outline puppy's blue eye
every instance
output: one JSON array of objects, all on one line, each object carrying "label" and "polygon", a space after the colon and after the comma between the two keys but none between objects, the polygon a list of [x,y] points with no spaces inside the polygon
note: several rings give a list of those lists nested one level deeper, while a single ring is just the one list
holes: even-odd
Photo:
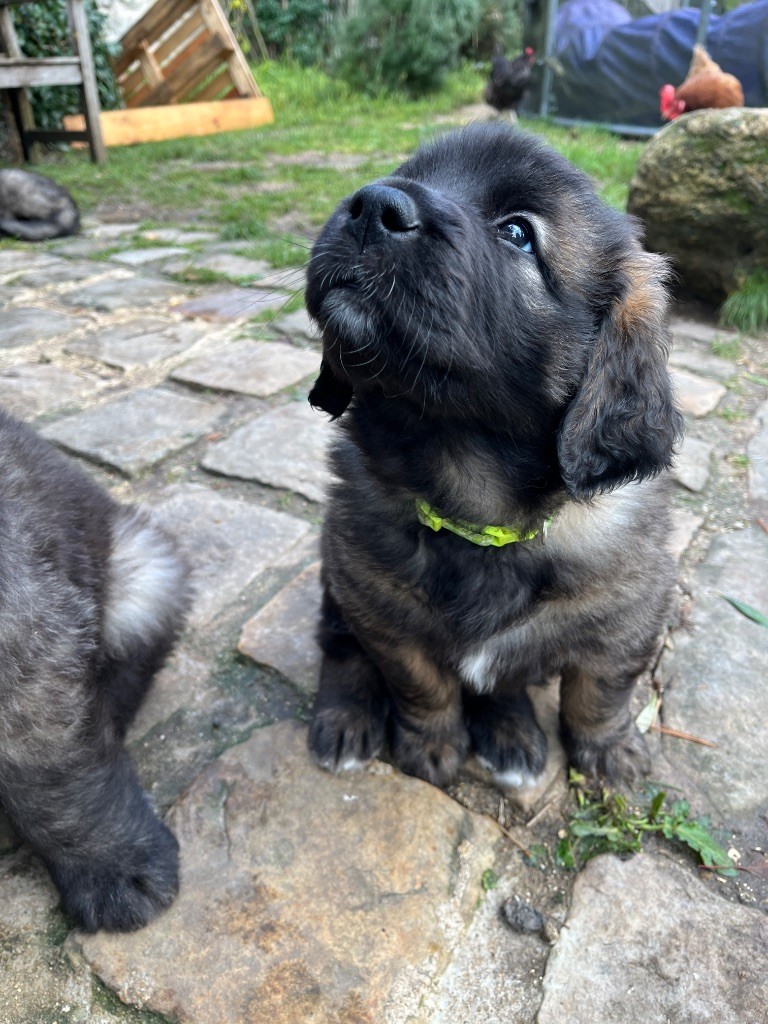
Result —
[{"label": "puppy's blue eye", "polygon": [[533,236],[530,227],[524,222],[515,220],[500,226],[498,230],[501,238],[527,253],[533,253]]}]

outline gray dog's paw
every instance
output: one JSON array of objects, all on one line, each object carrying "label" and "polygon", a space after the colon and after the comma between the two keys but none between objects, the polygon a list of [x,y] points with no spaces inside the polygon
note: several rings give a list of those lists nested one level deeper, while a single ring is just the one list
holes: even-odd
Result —
[{"label": "gray dog's paw", "polygon": [[379,753],[384,743],[385,725],[385,715],[374,705],[352,703],[344,705],[327,707],[316,710],[309,732],[309,748],[316,763],[324,769],[335,772],[359,769]]},{"label": "gray dog's paw", "polygon": [[150,824],[151,834],[145,834],[135,845],[114,850],[99,860],[70,859],[48,860],[48,867],[61,896],[62,908],[79,928],[91,933],[101,929],[108,931],[133,931],[147,924],[172,902],[179,890],[178,843],[170,831],[158,818]]},{"label": "gray dog's paw", "polygon": [[621,781],[632,783],[649,774],[651,767],[651,758],[645,740],[632,724],[619,738],[612,738],[611,742],[602,743],[581,737],[575,737],[564,732],[563,739],[571,765],[584,774],[594,779],[600,779],[615,783]]},{"label": "gray dog's paw", "polygon": [[398,767],[407,774],[421,778],[442,789],[454,782],[469,752],[470,740],[467,730],[460,722],[452,728],[437,732],[421,730],[415,731],[398,724],[393,730],[392,743],[392,753]]}]

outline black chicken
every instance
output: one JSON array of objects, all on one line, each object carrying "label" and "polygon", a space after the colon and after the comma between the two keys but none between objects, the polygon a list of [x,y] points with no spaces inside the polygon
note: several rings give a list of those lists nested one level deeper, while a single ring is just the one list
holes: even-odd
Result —
[{"label": "black chicken", "polygon": [[500,112],[508,111],[513,120],[517,115],[517,108],[530,82],[535,55],[532,47],[527,47],[521,55],[510,61],[502,55],[498,55],[493,58],[491,73],[484,95],[486,102]]}]

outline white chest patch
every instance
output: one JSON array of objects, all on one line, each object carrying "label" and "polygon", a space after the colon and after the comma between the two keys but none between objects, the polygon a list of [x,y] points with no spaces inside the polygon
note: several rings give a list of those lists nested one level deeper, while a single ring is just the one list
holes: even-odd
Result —
[{"label": "white chest patch", "polygon": [[461,659],[459,671],[464,681],[471,686],[478,693],[486,693],[493,690],[496,680],[495,664],[498,644],[492,639]]}]

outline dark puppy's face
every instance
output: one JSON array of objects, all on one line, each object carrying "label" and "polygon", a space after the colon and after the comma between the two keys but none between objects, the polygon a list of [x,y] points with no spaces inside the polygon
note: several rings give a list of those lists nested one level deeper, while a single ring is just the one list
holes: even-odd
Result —
[{"label": "dark puppy's face", "polygon": [[323,372],[309,400],[339,416],[354,394],[411,400],[422,414],[479,424],[519,441],[556,434],[560,473],[571,494],[582,497],[628,479],[649,475],[668,464],[680,421],[673,407],[665,365],[663,261],[642,251],[633,222],[602,204],[587,178],[552,150],[526,134],[505,127],[477,125],[443,137],[419,151],[392,176],[365,187],[341,203],[318,239],[310,264],[306,307],[322,327],[325,345]]}]

